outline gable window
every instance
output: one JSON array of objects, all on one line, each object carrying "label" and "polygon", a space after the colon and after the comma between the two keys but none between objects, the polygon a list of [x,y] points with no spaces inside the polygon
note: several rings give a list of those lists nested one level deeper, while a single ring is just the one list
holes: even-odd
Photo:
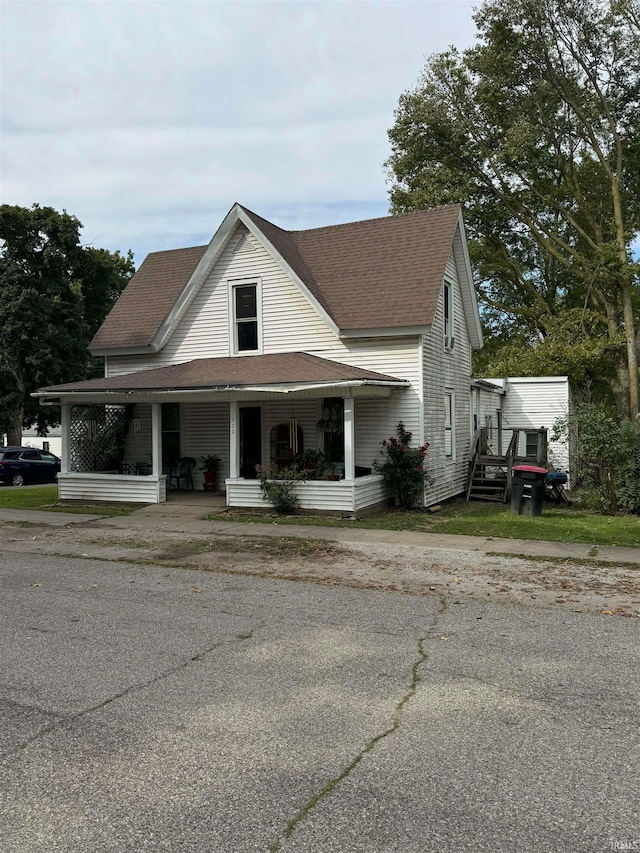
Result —
[{"label": "gable window", "polygon": [[445,413],[444,438],[445,452],[445,457],[452,460],[455,459],[455,400],[453,391],[445,391],[444,399]]},{"label": "gable window", "polygon": [[232,295],[234,326],[234,349],[236,353],[249,352],[255,352],[259,350],[259,324],[258,319],[259,297],[258,283],[236,284],[232,289]]},{"label": "gable window", "polygon": [[454,345],[454,332],[453,289],[453,285],[449,282],[445,280],[443,287],[444,305],[444,343],[445,349],[453,349]]}]

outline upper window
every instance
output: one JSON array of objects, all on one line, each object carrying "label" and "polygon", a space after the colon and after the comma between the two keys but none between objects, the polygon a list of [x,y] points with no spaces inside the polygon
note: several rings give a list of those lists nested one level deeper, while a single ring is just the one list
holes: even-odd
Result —
[{"label": "upper window", "polygon": [[454,345],[453,289],[452,283],[445,281],[443,286],[444,302],[444,344],[446,349],[453,349]]},{"label": "upper window", "polygon": [[235,347],[235,352],[244,352],[257,351],[259,347],[258,318],[258,284],[237,285],[233,289],[233,295]]}]

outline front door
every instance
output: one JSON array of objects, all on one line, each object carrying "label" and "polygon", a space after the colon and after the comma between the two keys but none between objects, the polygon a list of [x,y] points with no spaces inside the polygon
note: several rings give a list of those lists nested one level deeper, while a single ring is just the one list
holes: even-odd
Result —
[{"label": "front door", "polygon": [[240,476],[246,479],[256,479],[256,466],[262,464],[262,442],[261,411],[260,407],[240,408]]}]

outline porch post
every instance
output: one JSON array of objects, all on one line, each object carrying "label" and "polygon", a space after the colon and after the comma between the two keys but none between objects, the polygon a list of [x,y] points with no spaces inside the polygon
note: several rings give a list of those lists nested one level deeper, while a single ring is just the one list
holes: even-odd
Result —
[{"label": "porch post", "polygon": [[239,406],[238,401],[230,401],[230,479],[237,479],[239,476],[240,461],[239,456]]},{"label": "porch post", "polygon": [[70,437],[71,417],[70,404],[61,404],[61,474],[67,474],[70,470],[70,452],[71,450]]},{"label": "porch post", "polygon": [[151,403],[152,415],[152,473],[154,477],[159,478],[162,472],[162,444],[161,403]]},{"label": "porch post", "polygon": [[344,477],[347,481],[355,479],[355,429],[354,400],[353,396],[344,398],[344,450],[345,464]]}]

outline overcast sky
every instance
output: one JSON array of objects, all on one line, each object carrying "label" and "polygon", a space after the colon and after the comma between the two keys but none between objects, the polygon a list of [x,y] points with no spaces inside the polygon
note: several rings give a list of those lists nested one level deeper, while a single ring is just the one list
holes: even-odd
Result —
[{"label": "overcast sky", "polygon": [[285,228],[306,228],[384,215],[389,211],[383,163],[389,153],[387,134],[399,96],[416,82],[428,56],[453,44],[464,49],[473,42],[472,4],[461,0],[424,0],[391,2],[154,2],[74,2],[3,0],[2,5],[1,83],[2,89],[2,202],[29,206],[34,202],[69,211],[84,223],[83,241],[111,249],[134,249],[138,265],[148,251],[206,243],[235,200]]}]

